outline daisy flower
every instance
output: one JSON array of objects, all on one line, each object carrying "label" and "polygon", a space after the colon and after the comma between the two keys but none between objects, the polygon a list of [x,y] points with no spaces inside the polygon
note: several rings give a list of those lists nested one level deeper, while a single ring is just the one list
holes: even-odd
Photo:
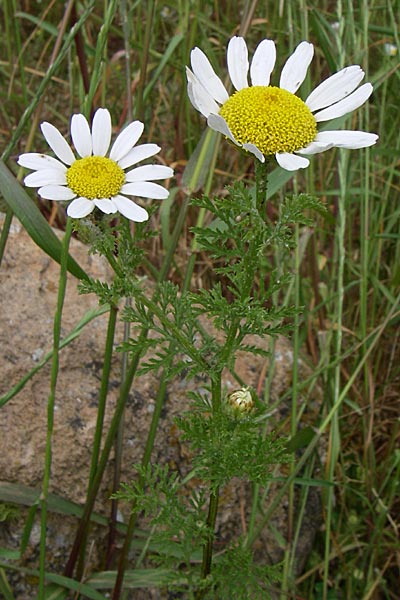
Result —
[{"label": "daisy flower", "polygon": [[[276,51],[274,41],[267,39],[262,40],[256,49],[249,69],[247,44],[242,37],[233,37],[227,46],[227,65],[231,81],[236,91],[229,95],[221,80],[214,71],[206,55],[197,47],[191,51],[191,70],[187,68],[188,94],[193,106],[206,117],[209,126],[219,132],[236,145],[253,154],[263,163],[268,156],[275,155],[278,165],[287,170],[292,171],[309,166],[309,160],[303,155],[312,155],[334,147],[357,149],[373,145],[378,139],[377,135],[360,131],[318,131],[318,124],[344,115],[360,107],[374,91],[370,82],[358,87],[364,76],[363,70],[357,65],[346,67],[321,83],[304,101],[295,94],[305,78],[314,53],[313,44],[302,41],[283,67],[280,78],[279,87],[270,85],[270,77],[276,61]],[[247,82],[250,69],[251,85]]]},{"label": "daisy flower", "polygon": [[91,130],[88,122],[83,114],[74,114],[71,119],[71,137],[78,157],[77,158],[58,129],[48,122],[41,123],[41,130],[48,144],[58,158],[38,153],[26,153],[19,156],[17,164],[35,171],[25,178],[24,184],[29,187],[38,187],[38,193],[43,198],[58,201],[72,201],[67,208],[67,214],[74,218],[83,218],[94,210],[95,206],[107,214],[119,212],[132,221],[143,222],[149,218],[148,212],[126,196],[135,196],[154,199],[166,199],[169,193],[167,189],[151,181],[168,178],[173,175],[173,170],[168,166],[149,164],[126,170],[141,161],[157,154],[161,149],[158,145],[151,143],[136,146],[145,126],[139,121],[132,122],[118,135],[109,152],[112,129],[110,113],[107,109],[99,108],[94,115]]}]

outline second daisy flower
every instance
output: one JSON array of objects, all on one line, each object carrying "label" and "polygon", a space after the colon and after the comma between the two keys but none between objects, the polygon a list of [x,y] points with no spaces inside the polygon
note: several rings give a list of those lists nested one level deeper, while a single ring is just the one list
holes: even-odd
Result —
[{"label": "second daisy flower", "polygon": [[165,165],[151,164],[140,166],[127,170],[138,163],[157,154],[161,150],[158,145],[149,143],[135,146],[143,132],[144,126],[140,121],[134,121],[121,131],[109,151],[112,129],[110,113],[107,109],[99,108],[94,115],[91,130],[88,122],[83,114],[74,114],[71,119],[71,136],[78,158],[74,154],[67,142],[57,128],[47,122],[41,123],[41,130],[48,144],[58,158],[38,153],[26,153],[19,156],[17,164],[35,171],[27,176],[23,182],[29,187],[38,187],[38,193],[43,198],[58,201],[72,200],[67,209],[69,217],[78,218],[86,217],[96,207],[106,214],[119,212],[127,218],[137,222],[146,221],[149,216],[146,210],[127,197],[132,196],[156,199],[166,199],[169,194],[168,190],[152,181],[169,178],[173,175],[173,170]]},{"label": "second daisy flower", "polygon": [[[259,44],[249,65],[247,45],[242,37],[233,37],[228,44],[227,53],[228,71],[235,91],[230,97],[221,80],[215,73],[206,55],[198,47],[191,51],[191,70],[187,68],[188,94],[193,106],[207,118],[208,125],[245,150],[253,154],[263,163],[267,156],[275,155],[278,165],[289,171],[307,167],[310,161],[304,156],[322,152],[333,147],[355,149],[373,145],[378,139],[377,135],[360,131],[318,131],[318,123],[342,116],[358,108],[368,99],[373,90],[370,82],[358,87],[364,76],[362,69],[357,65],[346,67],[323,82],[304,101],[294,94],[303,82],[314,53],[313,45],[305,41],[301,42],[283,67],[278,88],[270,85],[270,77],[276,61],[276,51],[274,41],[265,39]],[[252,86],[247,82],[249,69]]]}]

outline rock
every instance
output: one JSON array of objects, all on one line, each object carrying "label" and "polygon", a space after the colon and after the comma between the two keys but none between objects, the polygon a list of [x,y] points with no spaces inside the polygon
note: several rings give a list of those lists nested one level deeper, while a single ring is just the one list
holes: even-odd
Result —
[{"label": "rock", "polygon": [[[34,367],[51,350],[53,318],[57,297],[59,266],[37,247],[18,223],[14,220],[0,274],[1,287],[0,306],[0,395],[4,394]],[[97,412],[98,396],[108,315],[103,314],[86,326],[78,337],[61,352],[54,425],[51,493],[80,504],[84,503]],[[25,387],[0,410],[0,436],[3,444],[0,459],[0,478],[3,483],[3,496],[8,484],[16,484],[40,491],[43,470],[50,368],[49,363],[26,383]],[[130,394],[125,417],[122,480],[129,481],[132,477],[132,464],[140,462],[145,438],[155,405],[158,381],[154,374],[148,374],[136,380]],[[173,419],[189,407],[187,393],[195,383],[179,378],[170,384],[152,460],[186,471],[189,451],[182,441]],[[249,512],[250,487],[242,482],[233,482],[222,493],[218,536],[221,541],[244,532],[243,525]],[[51,513],[49,519],[48,548],[48,569],[62,572],[74,534],[75,519]],[[69,277],[62,324],[63,336],[70,332],[87,311],[98,306],[94,295],[78,295],[76,279]],[[276,401],[291,385],[292,354],[289,342],[279,337],[275,349],[275,372],[271,393],[272,400]],[[306,514],[313,515],[302,529],[300,537],[302,546],[298,551],[298,570],[302,567],[309,552],[319,521],[318,493],[311,487]],[[103,258],[89,255],[85,246],[73,238],[70,252],[80,265],[95,278],[110,279],[110,271]],[[247,384],[263,390],[266,362],[260,357],[240,355],[237,362],[237,370]],[[282,551],[271,532],[265,528],[256,545],[258,560],[280,560]],[[25,515],[24,509],[19,519],[11,520],[1,529],[0,540],[3,546],[19,547]],[[114,354],[105,424],[106,430],[116,402],[120,378],[121,354]],[[108,514],[113,477],[113,456],[104,476],[96,508],[100,513]],[[35,580],[9,575],[15,592],[20,600],[31,598],[35,589]],[[39,530],[37,520],[32,530],[29,546],[22,560],[23,566],[37,566]],[[93,531],[91,561],[95,568],[103,568],[98,563],[100,552],[106,541],[106,528],[101,528]],[[286,506],[284,501],[273,519],[273,525],[284,538],[286,534]],[[274,409],[278,420],[290,410],[286,402]],[[239,387],[229,376],[224,382],[229,392]],[[302,362],[300,371],[307,373],[306,365]],[[121,325],[117,337],[121,341]],[[145,592],[143,598],[149,598],[149,592]]]}]

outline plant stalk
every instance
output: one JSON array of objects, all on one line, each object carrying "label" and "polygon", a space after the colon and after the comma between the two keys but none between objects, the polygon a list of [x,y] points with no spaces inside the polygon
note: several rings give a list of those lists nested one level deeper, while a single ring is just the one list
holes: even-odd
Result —
[{"label": "plant stalk", "polygon": [[52,455],[52,440],[54,425],[54,416],[56,391],[59,369],[59,349],[61,337],[61,329],[62,313],[65,297],[67,281],[67,266],[69,245],[72,233],[72,219],[68,218],[65,232],[62,243],[59,282],[57,304],[54,320],[53,333],[53,350],[50,385],[50,390],[47,407],[47,428],[46,439],[44,472],[40,499],[41,519],[40,551],[39,562],[39,600],[44,600],[45,596],[46,535],[47,521],[47,505],[51,473]]}]

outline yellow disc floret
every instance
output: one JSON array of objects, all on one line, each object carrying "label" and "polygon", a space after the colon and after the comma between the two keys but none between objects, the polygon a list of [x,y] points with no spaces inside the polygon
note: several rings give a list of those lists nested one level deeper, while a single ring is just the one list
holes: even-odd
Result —
[{"label": "yellow disc floret", "polygon": [[66,175],[68,187],[79,196],[92,200],[97,199],[110,198],[117,195],[125,181],[125,174],[115,161],[109,158],[98,156],[91,156],[76,160],[68,169]]},{"label": "yellow disc floret", "polygon": [[219,114],[224,118],[236,140],[240,144],[250,143],[255,145],[265,156],[277,153],[291,153],[308,145],[316,137],[317,129],[315,118],[302,100],[286,90],[272,86],[255,86],[246,88],[234,93],[221,108]]}]

